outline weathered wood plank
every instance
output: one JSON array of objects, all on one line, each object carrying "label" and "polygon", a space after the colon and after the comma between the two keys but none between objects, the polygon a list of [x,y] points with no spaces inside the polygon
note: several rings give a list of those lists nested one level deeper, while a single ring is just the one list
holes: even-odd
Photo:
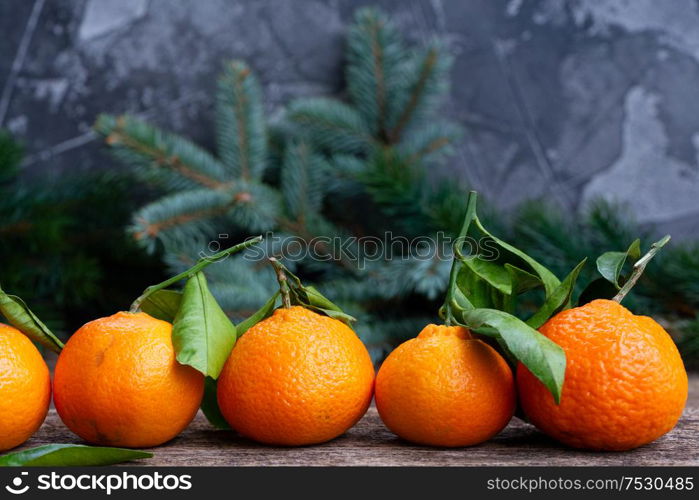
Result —
[{"label": "weathered wood plank", "polygon": [[[624,453],[597,453],[576,451],[559,445],[537,431],[534,427],[515,418],[497,438],[478,446],[459,449],[438,449],[411,445],[400,440],[385,428],[373,406],[358,424],[344,435],[331,442],[316,446],[296,448],[281,448],[259,445],[229,432],[214,431],[200,413],[195,420],[178,438],[163,446],[154,449],[155,457],[137,465],[256,466],[279,466],[298,465],[321,466],[393,466],[538,465],[699,465],[699,377],[694,376],[690,385],[690,398],[685,413],[677,427],[669,434],[652,444]],[[44,426],[24,447],[57,442],[80,442],[61,422],[53,409]]]}]

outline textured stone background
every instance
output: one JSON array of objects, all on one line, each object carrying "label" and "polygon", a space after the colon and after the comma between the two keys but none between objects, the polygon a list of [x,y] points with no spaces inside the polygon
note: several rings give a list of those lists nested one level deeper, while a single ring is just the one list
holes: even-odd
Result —
[{"label": "textured stone background", "polygon": [[264,84],[271,112],[294,95],[334,94],[342,90],[342,54],[344,29],[355,7],[369,3],[383,5],[410,38],[417,41],[436,34],[446,37],[456,55],[449,112],[466,127],[467,134],[451,166],[464,180],[504,206],[513,207],[524,198],[544,196],[561,203],[567,210],[578,210],[593,197],[606,196],[627,202],[638,218],[677,235],[691,236],[699,232],[699,1],[695,0],[426,0],[365,2],[360,0],[2,0],[0,8],[0,126],[13,130],[28,146],[27,175],[95,168],[118,168],[89,130],[97,112],[135,113],[212,146],[212,92],[222,60],[243,57],[255,68]]}]

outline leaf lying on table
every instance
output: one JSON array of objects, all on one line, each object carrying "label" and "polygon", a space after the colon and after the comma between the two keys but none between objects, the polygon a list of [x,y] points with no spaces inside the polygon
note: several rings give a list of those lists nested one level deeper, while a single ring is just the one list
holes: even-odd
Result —
[{"label": "leaf lying on table", "polygon": [[129,449],[106,447],[99,447],[71,444],[52,444],[10,453],[0,457],[0,466],[92,466],[116,464],[132,460],[153,457],[152,453]]}]

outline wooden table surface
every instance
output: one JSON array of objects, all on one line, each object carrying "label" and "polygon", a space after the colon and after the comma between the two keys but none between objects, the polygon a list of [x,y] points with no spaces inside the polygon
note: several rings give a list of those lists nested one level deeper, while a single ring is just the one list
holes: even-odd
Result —
[{"label": "wooden table surface", "polygon": [[[444,449],[415,446],[398,439],[384,427],[373,406],[361,421],[344,435],[328,443],[309,447],[281,448],[259,445],[227,431],[215,431],[200,413],[191,425],[179,437],[163,446],[152,449],[155,457],[130,464],[164,466],[271,466],[303,465],[316,466],[457,466],[480,465],[664,465],[699,465],[699,376],[695,375],[690,378],[690,397],[682,419],[672,432],[655,442],[632,451],[620,453],[598,453],[577,451],[562,446],[538,432],[535,428],[515,418],[503,432],[490,441],[474,447],[455,449]],[[52,409],[43,427],[23,448],[50,443],[80,443],[79,439],[70,433]]]}]

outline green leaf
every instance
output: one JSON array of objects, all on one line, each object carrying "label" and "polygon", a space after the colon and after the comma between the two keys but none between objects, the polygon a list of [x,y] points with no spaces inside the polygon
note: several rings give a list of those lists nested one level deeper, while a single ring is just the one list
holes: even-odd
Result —
[{"label": "green leaf", "polygon": [[455,287],[452,294],[452,302],[449,306],[456,309],[472,309],[476,307],[473,304],[459,287]]},{"label": "green leaf", "polygon": [[45,467],[64,466],[99,466],[116,464],[132,460],[153,457],[152,453],[129,449],[69,444],[49,444],[0,456],[0,466],[41,466]]},{"label": "green leaf", "polygon": [[238,324],[236,328],[237,332],[237,337],[239,338],[251,327],[270,316],[273,312],[275,308],[277,299],[281,293],[278,290],[259,310],[245,320]]},{"label": "green leaf", "polygon": [[492,240],[500,250],[513,255],[528,265],[531,269],[540,279],[548,296],[553,293],[560,284],[560,282],[554,274],[545,267],[522,251],[505,242],[494,236],[488,231],[484,227],[476,215],[474,222],[477,228],[486,236]]},{"label": "green leaf", "polygon": [[324,296],[313,286],[309,285],[310,286],[304,286],[303,289],[308,299],[308,305],[310,305],[336,311],[341,311],[341,308],[328,299]]},{"label": "green leaf", "polygon": [[[476,214],[476,193],[472,191],[468,197],[466,215],[454,247],[455,256],[452,267],[446,301],[440,313],[447,324],[461,324],[477,333],[495,338],[510,362],[515,359],[521,362],[548,388],[556,402],[560,402],[566,363],[565,353],[560,347],[512,314],[515,309],[515,297],[522,291],[543,285],[546,290],[546,308],[554,309],[569,302],[573,283],[582,263],[571,273],[562,287],[558,279],[548,270],[519,250],[493,236],[482,226]],[[467,260],[462,254],[462,249],[472,223],[489,239],[487,247],[481,239],[479,247],[500,252],[493,252],[495,259],[486,260],[484,254]],[[530,267],[533,273],[513,264],[513,260],[517,263]]]},{"label": "green leaf", "polygon": [[302,288],[305,295],[305,300],[302,300],[300,305],[322,313],[330,317],[341,321],[349,325],[357,320],[355,318],[343,312],[342,309],[324,296],[313,286],[306,286]]},{"label": "green leaf", "polygon": [[513,294],[520,294],[538,287],[542,285],[540,278],[524,270],[507,263],[504,266],[510,275],[512,286],[511,286]]},{"label": "green leaf", "polygon": [[280,293],[284,302],[285,294],[288,294],[288,300],[293,305],[298,305],[323,314],[343,322],[350,326],[356,319],[342,311],[342,309],[324,296],[314,286],[304,286],[299,277],[290,272],[281,262],[274,258],[270,258],[270,262],[275,270],[280,287]]},{"label": "green leaf", "polygon": [[463,266],[460,270],[457,277],[457,285],[454,291],[461,292],[460,299],[465,299],[471,308],[484,308],[494,306],[493,302],[492,287],[484,280],[476,274],[467,266]]},{"label": "green leaf", "polygon": [[140,305],[141,310],[155,318],[172,323],[176,316],[180,306],[182,298],[182,292],[178,291],[165,289],[156,291],[147,297]]},{"label": "green leaf", "polygon": [[586,263],[587,259],[585,258],[577,265],[545,301],[538,311],[525,322],[533,328],[538,328],[545,323],[548,319],[562,310],[570,306],[571,299],[575,286],[578,275]]},{"label": "green leaf", "polygon": [[210,377],[206,377],[205,382],[205,387],[204,396],[201,404],[201,408],[208,421],[216,428],[222,430],[227,430],[231,429],[224,417],[218,405],[217,394],[217,381]]},{"label": "green leaf", "polygon": [[236,339],[236,328],[226,315],[210,292],[203,272],[198,272],[188,280],[184,288],[181,305],[173,324],[172,338],[178,361],[182,364],[192,366],[203,374],[217,379],[232,349]]},{"label": "green leaf", "polygon": [[596,262],[599,273],[608,281],[614,284],[618,291],[622,287],[619,281],[625,262],[629,259],[633,265],[640,257],[641,253],[640,244],[640,239],[636,239],[629,247],[626,252],[607,252],[598,257]]},{"label": "green leaf", "polygon": [[465,257],[462,261],[468,268],[487,283],[502,293],[510,296],[512,292],[512,278],[510,272],[503,266],[495,262],[482,259],[477,256]]},{"label": "green leaf", "polygon": [[463,264],[457,278],[457,290],[470,306],[464,304],[464,308],[491,308],[500,309],[514,314],[517,295],[527,290],[541,286],[541,281],[538,277],[507,263],[503,265],[493,261],[487,261],[479,258],[470,257],[461,259]]},{"label": "green leaf", "polygon": [[55,352],[60,352],[64,345],[37,316],[33,313],[22,299],[16,296],[8,295],[0,287],[0,313],[16,328],[32,340]]},{"label": "green leaf", "polygon": [[508,348],[506,343],[500,335],[493,329],[488,327],[484,327],[475,332],[484,335],[493,337],[496,341],[501,350],[503,355],[510,366],[514,374],[517,368],[518,363],[517,359]]},{"label": "green leaf", "polygon": [[552,341],[517,318],[505,312],[492,309],[473,309],[455,311],[456,319],[469,329],[479,329],[479,333],[489,335],[489,329],[480,330],[483,326],[492,328],[515,358],[524,364],[549,390],[558,404],[560,400],[565,376],[566,358],[563,349]]}]

